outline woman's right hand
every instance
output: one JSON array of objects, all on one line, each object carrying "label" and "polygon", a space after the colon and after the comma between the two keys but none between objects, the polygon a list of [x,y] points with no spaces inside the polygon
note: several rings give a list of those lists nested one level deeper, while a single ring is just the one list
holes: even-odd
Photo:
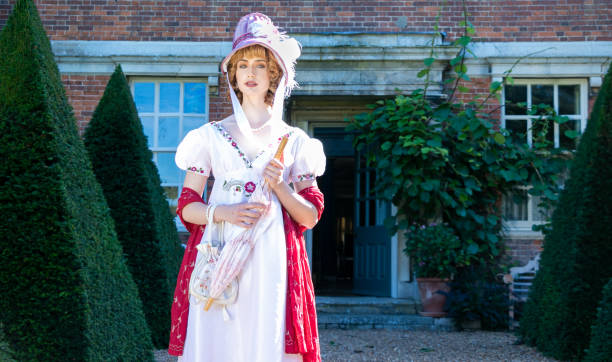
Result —
[{"label": "woman's right hand", "polygon": [[265,205],[258,203],[247,202],[243,203],[226,205],[218,205],[215,210],[213,218],[215,222],[224,221],[246,228],[251,228],[261,216],[265,209]]}]

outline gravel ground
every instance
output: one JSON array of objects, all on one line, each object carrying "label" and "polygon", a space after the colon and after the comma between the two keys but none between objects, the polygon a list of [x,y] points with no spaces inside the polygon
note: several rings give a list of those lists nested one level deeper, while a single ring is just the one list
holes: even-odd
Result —
[{"label": "gravel ground", "polygon": [[[404,362],[413,361],[556,361],[543,356],[533,348],[523,345],[514,344],[517,339],[511,332],[437,332],[386,330],[353,330],[325,329],[320,331],[320,341],[323,361],[400,361]],[[173,362],[177,359],[169,357],[165,351],[156,351],[156,358],[157,362]]]}]

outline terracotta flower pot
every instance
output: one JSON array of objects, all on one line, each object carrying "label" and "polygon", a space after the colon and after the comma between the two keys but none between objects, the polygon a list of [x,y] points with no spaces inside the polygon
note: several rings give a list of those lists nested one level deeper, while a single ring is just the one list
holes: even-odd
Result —
[{"label": "terracotta flower pot", "polygon": [[449,279],[433,278],[417,278],[417,281],[423,309],[423,311],[418,313],[424,316],[433,317],[443,317],[447,315],[444,311],[444,307],[446,300],[446,295],[437,292],[439,291],[450,292],[450,286],[448,285]]}]

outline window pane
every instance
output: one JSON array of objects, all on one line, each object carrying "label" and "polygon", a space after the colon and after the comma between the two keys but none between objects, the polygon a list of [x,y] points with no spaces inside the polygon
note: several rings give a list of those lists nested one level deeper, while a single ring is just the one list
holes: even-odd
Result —
[{"label": "window pane", "polygon": [[510,133],[515,142],[520,142],[527,143],[527,120],[508,120],[508,118],[505,122],[506,126],[505,127]]},{"label": "window pane", "polygon": [[539,208],[538,205],[541,201],[541,198],[538,196],[533,196],[531,202],[532,200],[533,220],[534,221],[545,221],[551,216],[551,212],[546,212],[546,210],[542,208]]},{"label": "window pane", "polygon": [[179,140],[179,117],[159,117],[158,136],[158,140],[157,147],[177,147]]},{"label": "window pane", "polygon": [[578,115],[580,112],[580,85],[561,85],[558,87],[559,103],[559,114],[564,115]]},{"label": "window pane", "polygon": [[176,154],[172,153],[157,153],[157,165],[161,180],[163,184],[179,184],[180,176],[179,168],[175,164],[174,158]]},{"label": "window pane", "polygon": [[[505,115],[526,115],[527,113],[526,109],[527,95],[527,85],[506,85],[504,90],[505,94]],[[523,106],[518,106],[517,103],[523,103]]]},{"label": "window pane", "polygon": [[154,112],[155,87],[155,83],[134,83],[134,99],[138,112]]},{"label": "window pane", "polygon": [[205,83],[184,83],[184,113],[205,113],[206,87]]},{"label": "window pane", "polygon": [[153,140],[154,142],[154,117],[150,117],[148,116],[146,117],[140,117],[143,127],[144,133],[147,138],[147,142],[149,148],[154,146]]},{"label": "window pane", "polygon": [[506,195],[504,198],[504,210],[503,214],[504,218],[508,220],[519,221],[528,221],[528,203],[527,192],[524,190],[518,190]]},{"label": "window pane", "polygon": [[181,138],[185,136],[190,130],[196,129],[203,125],[205,121],[204,118],[200,117],[191,117],[185,116],[183,119],[183,133]]},{"label": "window pane", "polygon": [[574,131],[578,133],[580,132],[579,121],[575,120],[570,120],[566,122],[559,125],[560,136],[559,134],[560,147],[568,149],[576,149],[576,143],[577,139],[575,138],[572,139],[566,136],[565,133],[567,131]]},{"label": "window pane", "polygon": [[[534,108],[538,105],[547,105],[552,108],[554,106],[553,99],[554,93],[552,85],[537,85],[533,84],[532,87],[532,103],[531,103]],[[540,114],[544,114],[546,113],[543,109],[538,112]]]},{"label": "window pane", "polygon": [[161,113],[179,112],[180,92],[180,83],[160,83],[160,107],[159,109]]}]

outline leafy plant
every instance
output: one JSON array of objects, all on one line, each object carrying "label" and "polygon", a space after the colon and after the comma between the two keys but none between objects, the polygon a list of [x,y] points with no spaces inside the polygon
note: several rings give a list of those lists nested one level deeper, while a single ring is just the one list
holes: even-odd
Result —
[{"label": "leafy plant", "polygon": [[470,253],[464,248],[460,240],[451,228],[444,224],[434,224],[427,225],[411,225],[406,233],[406,240],[404,252],[411,257],[413,268],[417,277],[425,277],[448,278],[454,275],[459,267],[469,264]]},{"label": "leafy plant", "polygon": [[[506,325],[507,295],[495,281],[469,272],[469,268],[479,268],[488,275],[494,275],[504,251],[501,205],[503,196],[527,192],[541,200],[539,207],[549,211],[555,207],[568,164],[573,156],[573,151],[555,148],[550,139],[554,123],[566,123],[568,118],[557,115],[544,105],[533,105],[527,114],[537,116],[532,119],[533,142],[529,144],[525,135],[518,137],[499,127],[499,120],[495,115],[499,108],[491,109],[489,101],[496,98],[501,104],[501,91],[506,84],[512,84],[511,70],[522,58],[505,72],[503,81],[491,81],[488,96],[465,101],[458,94],[469,92],[469,78],[465,61],[466,55],[472,54],[468,46],[475,31],[468,19],[464,1],[464,34],[452,43],[458,50],[457,54],[449,63],[449,75],[442,83],[446,93],[442,98],[428,96],[431,69],[436,59],[435,46],[439,31],[436,24],[429,57],[424,60],[424,69],[417,74],[424,79],[424,87],[411,92],[380,100],[369,106],[370,111],[354,117],[346,128],[354,134],[354,146],[365,155],[368,166],[376,169],[377,177],[374,192],[378,198],[391,201],[398,211],[384,222],[392,234],[403,230],[407,239],[411,238],[411,225],[427,225],[433,221],[448,225],[459,239],[461,246],[446,245],[452,249],[446,253],[461,250],[464,265],[457,264],[457,274],[461,276],[451,292],[449,305],[452,315],[459,321],[478,314],[488,329]],[[427,249],[428,245],[421,243],[409,252],[417,256],[416,248]],[[538,227],[546,234],[551,231],[548,224]],[[566,132],[565,136],[576,139],[578,135],[574,132]]]},{"label": "leafy plant", "polygon": [[[425,80],[425,87],[414,91],[407,95],[399,94],[393,98],[381,100],[370,106],[371,111],[354,117],[347,128],[355,134],[354,146],[365,154],[368,165],[377,170],[377,180],[374,191],[379,198],[392,201],[398,212],[385,221],[392,233],[408,229],[412,224],[423,225],[433,220],[445,223],[452,228],[469,254],[467,258],[478,263],[493,263],[503,251],[501,243],[502,221],[499,203],[502,195],[510,194],[525,187],[531,195],[540,196],[544,207],[551,208],[556,201],[562,174],[572,153],[553,148],[546,136],[550,129],[539,125],[554,122],[565,122],[566,118],[551,114],[543,114],[534,123],[535,142],[532,148],[524,139],[513,138],[506,129],[499,129],[498,122],[485,107],[490,97],[497,97],[505,82],[511,82],[510,69],[504,82],[492,82],[488,96],[482,101],[473,100],[466,103],[458,99],[455,93],[468,91],[464,84],[470,81],[464,61],[473,30],[468,20],[464,20],[465,34],[453,44],[459,48],[458,55],[449,62],[455,73],[447,79],[449,95],[446,99],[432,99],[427,96],[427,89],[430,83],[428,76],[435,58],[433,39],[430,57],[424,60],[425,69],[419,73]],[[529,111],[535,115],[541,108],[535,107]]]},{"label": "leafy plant", "polygon": [[453,318],[456,327],[461,330],[464,322],[480,320],[482,328],[486,330],[494,330],[503,329],[508,326],[509,317],[508,310],[510,303],[507,286],[496,281],[486,266],[474,266],[463,269],[451,284],[451,292],[441,292],[447,296],[445,308],[449,317]]}]

